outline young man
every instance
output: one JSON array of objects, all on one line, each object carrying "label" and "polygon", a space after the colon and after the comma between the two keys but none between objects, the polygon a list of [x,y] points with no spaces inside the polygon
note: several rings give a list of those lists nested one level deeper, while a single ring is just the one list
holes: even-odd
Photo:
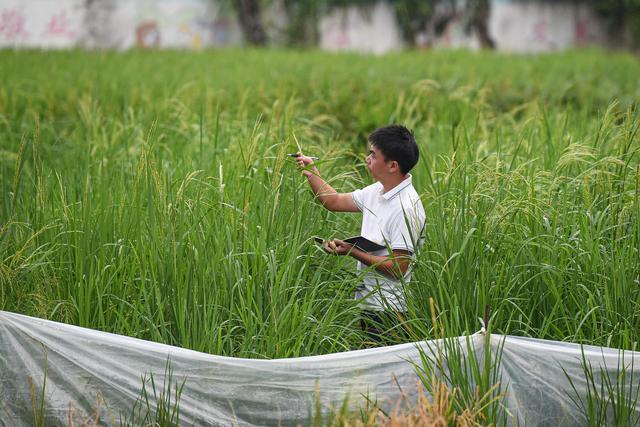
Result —
[{"label": "young man", "polygon": [[402,284],[410,281],[410,261],[420,241],[425,219],[425,212],[419,197],[412,184],[412,178],[409,172],[418,161],[419,151],[412,132],[400,125],[390,125],[376,130],[369,135],[370,150],[366,160],[368,169],[376,183],[351,193],[339,193],[322,179],[311,158],[299,153],[297,161],[317,198],[327,210],[342,212],[363,212],[361,236],[387,248],[369,253],[338,239],[329,240],[324,243],[325,251],[337,255],[348,255],[358,260],[358,271],[373,266],[365,275],[363,281],[357,289],[356,296],[364,310],[363,329],[373,335],[379,330],[373,324],[380,323],[385,319],[396,320],[407,310]]}]

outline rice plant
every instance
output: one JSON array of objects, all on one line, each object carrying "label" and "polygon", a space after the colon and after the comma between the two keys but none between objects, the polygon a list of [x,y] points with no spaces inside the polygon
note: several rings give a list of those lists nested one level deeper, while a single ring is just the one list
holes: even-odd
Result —
[{"label": "rice plant", "polygon": [[141,380],[142,384],[140,394],[133,407],[130,414],[121,414],[120,426],[145,426],[174,427],[180,425],[180,400],[186,381],[186,379],[181,382],[176,382],[171,365],[171,361],[167,359],[164,375],[161,383],[155,379],[151,372],[147,378],[146,374]]},{"label": "rice plant", "polygon": [[267,358],[321,354],[362,347],[365,338],[358,328],[358,307],[351,297],[358,280],[351,260],[327,256],[313,244],[312,236],[342,237],[359,233],[359,217],[322,211],[286,153],[295,152],[294,134],[308,154],[320,157],[319,168],[337,189],[348,192],[371,182],[363,165],[368,131],[395,121],[415,129],[422,156],[412,175],[428,215],[424,247],[417,256],[408,293],[409,312],[403,326],[411,333],[389,334],[390,343],[435,336],[428,300],[436,300],[449,337],[477,331],[486,306],[491,306],[493,332],[632,349],[640,326],[640,204],[639,121],[640,67],[632,56],[587,51],[529,57],[463,52],[400,53],[379,57],[314,52],[217,50],[206,52],[66,52],[0,51],[0,87],[0,309],[27,314],[222,355]]},{"label": "rice plant", "polygon": [[615,426],[640,426],[640,386],[637,378],[634,378],[634,367],[635,361],[633,357],[625,356],[624,352],[620,352],[617,366],[607,366],[605,357],[601,366],[594,366],[586,357],[582,347],[582,369],[584,373],[584,381],[586,385],[586,394],[577,392],[577,385],[565,371],[566,375],[571,387],[570,398],[583,415],[586,423],[590,426],[610,425]]}]

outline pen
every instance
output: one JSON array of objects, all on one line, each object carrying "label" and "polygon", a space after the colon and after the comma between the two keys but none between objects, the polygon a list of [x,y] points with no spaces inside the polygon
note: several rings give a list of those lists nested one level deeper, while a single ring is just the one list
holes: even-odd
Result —
[{"label": "pen", "polygon": [[[298,153],[288,153],[287,156],[296,158],[300,156]],[[319,157],[310,156],[306,156],[313,160],[319,160]]]}]

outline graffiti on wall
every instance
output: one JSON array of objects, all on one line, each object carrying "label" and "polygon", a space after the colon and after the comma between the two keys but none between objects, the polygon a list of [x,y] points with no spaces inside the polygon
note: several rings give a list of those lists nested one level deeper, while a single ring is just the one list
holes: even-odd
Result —
[{"label": "graffiti on wall", "polygon": [[29,37],[29,33],[26,29],[26,16],[21,10],[15,9],[5,9],[0,12],[0,36],[9,41],[16,41],[21,39],[25,39]]},{"label": "graffiti on wall", "polygon": [[206,46],[226,45],[241,42],[241,32],[231,10],[223,10],[219,1],[207,0],[162,0],[57,0],[1,0],[0,5],[0,47],[46,47],[65,48],[81,45],[90,48],[108,48],[125,49],[134,47],[143,48],[155,48],[170,47],[199,49]]},{"label": "graffiti on wall", "polygon": [[345,50],[353,50],[378,54],[403,47],[403,43],[399,28],[397,24],[394,11],[389,4],[379,1],[368,10],[353,6],[336,9],[320,19],[320,45],[323,49],[332,51]]},{"label": "graffiti on wall", "polygon": [[575,24],[575,37],[577,42],[581,44],[584,43],[589,42],[590,37],[589,28],[589,24],[587,20],[583,18],[579,18]]},{"label": "graffiti on wall", "polygon": [[160,43],[160,33],[157,26],[155,22],[151,22],[147,21],[139,24],[136,29],[136,46],[139,48],[155,48],[159,47]]},{"label": "graffiti on wall", "polygon": [[73,28],[72,23],[68,14],[64,9],[51,16],[45,25],[42,35],[46,37],[64,37],[75,40],[78,34],[76,30]]},{"label": "graffiti on wall", "polygon": [[351,42],[348,30],[348,26],[344,19],[329,21],[326,25],[322,27],[321,32],[322,42],[325,47],[329,48],[329,50],[343,50],[351,48]]},{"label": "graffiti on wall", "polygon": [[77,43],[81,34],[82,14],[78,7],[81,3],[77,0],[71,0],[56,2],[52,2],[40,0],[32,2],[19,2],[14,0],[5,2],[0,8],[0,46],[71,47]]},{"label": "graffiti on wall", "polygon": [[[208,0],[193,0],[188,2],[180,0],[163,0],[165,1],[152,3],[140,8],[137,13],[136,38],[138,47],[172,47],[198,49],[207,46],[223,45],[241,41],[233,38],[234,24],[237,26],[222,9],[218,3]],[[148,23],[154,23],[153,29]],[[241,33],[238,27],[237,34]]]},{"label": "graffiti on wall", "polygon": [[213,23],[213,28],[212,32],[213,42],[214,45],[223,45],[231,43],[233,39],[233,22],[228,18],[224,16],[218,16]]},{"label": "graffiti on wall", "polygon": [[590,8],[584,4],[559,3],[547,2],[525,2],[501,1],[492,3],[490,22],[490,30],[500,49],[509,51],[528,52],[537,52],[558,50],[591,43],[605,43],[605,35],[601,23]]}]

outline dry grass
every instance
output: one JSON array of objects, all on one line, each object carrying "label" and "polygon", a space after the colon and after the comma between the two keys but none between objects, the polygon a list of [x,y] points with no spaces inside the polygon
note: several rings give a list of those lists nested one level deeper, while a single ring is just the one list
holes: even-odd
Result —
[{"label": "dry grass", "polygon": [[[480,396],[478,392],[472,402],[465,402],[460,390],[456,387],[452,388],[443,382],[433,378],[431,386],[432,393],[427,394],[421,383],[418,389],[418,397],[416,402],[412,402],[407,396],[403,396],[391,413],[386,414],[378,408],[373,408],[362,414],[339,414],[327,425],[350,427],[371,427],[375,426],[394,427],[433,427],[456,426],[466,427],[494,425],[486,422],[484,411],[487,407],[501,399],[502,395],[493,393],[501,387],[497,382],[488,392]],[[455,409],[460,407],[464,408],[461,412]]]}]

